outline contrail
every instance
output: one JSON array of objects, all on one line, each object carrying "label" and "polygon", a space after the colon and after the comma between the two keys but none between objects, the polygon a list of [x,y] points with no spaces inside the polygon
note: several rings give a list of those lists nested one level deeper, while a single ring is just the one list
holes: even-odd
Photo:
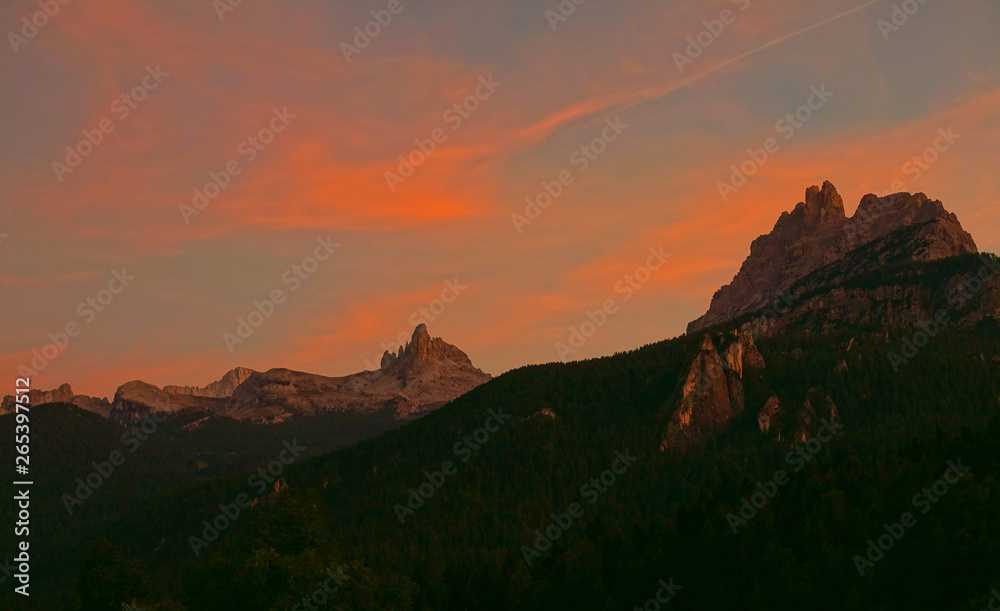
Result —
[{"label": "contrail", "polygon": [[670,86],[654,94],[639,99],[622,106],[620,110],[628,109],[666,95],[700,80],[724,68],[771,47],[810,31],[814,30],[861,10],[883,0],[869,0],[869,1],[821,21],[758,46],[740,55],[725,61],[702,73],[679,83]]},{"label": "contrail", "polygon": [[[704,79],[712,74],[769,48],[810,31],[817,29],[868,7],[883,0],[869,0],[864,3],[821,21],[782,36],[725,61],[699,74],[677,83],[655,89],[629,102],[612,103],[562,121],[560,125],[554,126],[541,140],[546,139],[569,123],[580,121],[598,114],[624,111],[668,95],[678,90]],[[480,168],[494,165],[516,156],[536,145],[536,141],[516,146],[505,154],[491,162],[484,162]]]}]

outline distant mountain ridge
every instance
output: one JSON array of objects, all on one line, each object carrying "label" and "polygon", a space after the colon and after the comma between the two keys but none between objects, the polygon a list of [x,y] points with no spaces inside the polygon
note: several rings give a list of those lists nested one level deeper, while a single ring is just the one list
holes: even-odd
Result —
[{"label": "distant mountain ridge", "polygon": [[395,356],[385,351],[379,371],[366,371],[342,377],[329,377],[306,374],[285,369],[273,369],[263,373],[255,372],[234,392],[230,406],[236,416],[264,421],[275,421],[299,414],[309,414],[327,410],[349,410],[363,413],[391,408],[399,419],[410,419],[437,408],[491,379],[490,375],[476,368],[464,352],[440,338],[431,338],[425,324],[420,324],[415,329],[411,339]]},{"label": "distant mountain ridge", "polygon": [[[72,404],[80,408],[100,415],[107,418],[112,410],[112,404],[105,398],[96,398],[85,395],[76,395],[69,384],[63,384],[56,389],[47,391],[32,389],[28,392],[29,400],[29,405],[38,405],[48,403],[63,403]],[[14,411],[15,402],[13,396],[7,394],[0,404],[0,414],[5,414]]]},{"label": "distant mountain ridge", "polygon": [[[122,424],[133,424],[154,413],[175,413],[188,410],[262,423],[277,423],[294,416],[305,416],[328,412],[374,413],[388,411],[398,420],[412,419],[439,407],[489,380],[491,376],[478,369],[463,351],[439,338],[432,338],[424,323],[416,327],[410,341],[395,354],[384,353],[380,370],[363,372],[341,377],[331,377],[277,368],[263,372],[241,367],[229,371],[219,380],[202,387],[168,385],[162,388],[137,380],[127,382],[118,388],[112,401],[74,394],[67,383],[52,391],[31,391],[31,405],[59,402],[72,404]],[[13,406],[13,397],[6,396],[0,413],[10,412]]]},{"label": "distant mountain ridge", "polygon": [[163,387],[163,391],[171,393],[197,396],[221,398],[232,396],[234,390],[252,374],[255,373],[252,369],[241,367],[237,367],[225,374],[220,380],[211,383],[204,387],[178,386],[167,385]]},{"label": "distant mountain ridge", "polygon": [[897,193],[882,198],[869,194],[862,199],[853,217],[846,217],[842,197],[828,180],[822,187],[812,186],[806,190],[804,201],[797,204],[792,211],[782,213],[771,232],[759,237],[751,244],[750,253],[731,283],[722,287],[715,293],[708,312],[688,325],[688,332],[693,333],[763,308],[778,299],[803,278],[824,266],[842,259],[855,249],[906,227],[919,227],[920,247],[909,254],[915,261],[932,261],[978,252],[977,246],[953,213],[948,212],[940,201],[928,199],[924,194]]}]

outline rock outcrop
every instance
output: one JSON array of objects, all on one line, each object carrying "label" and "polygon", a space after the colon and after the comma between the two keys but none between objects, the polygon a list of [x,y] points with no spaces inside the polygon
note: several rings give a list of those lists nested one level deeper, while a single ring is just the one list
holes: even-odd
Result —
[{"label": "rock outcrop", "polygon": [[[780,410],[781,405],[777,396],[773,396],[768,399],[763,407],[758,414],[758,424],[761,431],[765,433],[769,432],[772,426],[776,424],[775,419]],[[776,429],[780,428],[775,426]]]},{"label": "rock outcrop", "polygon": [[542,408],[527,418],[544,417],[555,420],[557,416],[553,410],[549,408]]},{"label": "rock outcrop", "polygon": [[692,333],[762,309],[784,296],[796,283],[822,267],[842,259],[851,251],[906,227],[920,228],[915,237],[921,246],[909,254],[913,260],[931,261],[978,252],[975,242],[963,228],[955,215],[947,211],[939,201],[929,199],[923,194],[898,193],[881,198],[871,194],[864,197],[853,217],[846,217],[842,199],[832,184],[826,181],[822,187],[813,186],[806,190],[804,201],[797,204],[793,211],[783,213],[770,233],[759,237],[751,244],[750,253],[732,282],[716,291],[707,313],[689,324],[687,332]]},{"label": "rock outcrop", "polygon": [[660,450],[681,449],[702,442],[723,430],[733,418],[741,413],[746,405],[742,378],[748,370],[764,368],[765,364],[749,333],[734,331],[731,335],[718,337],[720,345],[729,342],[720,352],[710,335],[704,336],[698,353],[693,360],[682,383],[680,394],[662,437]]},{"label": "rock outcrop", "polygon": [[[792,401],[781,402],[777,395],[772,395],[761,408],[757,415],[758,426],[761,432],[778,441],[785,437],[792,443],[803,443],[814,434],[824,420],[834,423],[839,423],[839,414],[836,406],[830,395],[817,388],[810,388],[799,407],[787,408],[788,403],[794,406]],[[819,404],[823,404],[821,408],[815,408]]]}]

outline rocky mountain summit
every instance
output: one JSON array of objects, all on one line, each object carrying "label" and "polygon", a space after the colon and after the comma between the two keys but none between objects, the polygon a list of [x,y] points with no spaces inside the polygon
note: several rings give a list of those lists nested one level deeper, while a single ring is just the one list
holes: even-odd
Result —
[{"label": "rocky mountain summit", "polygon": [[[423,323],[416,327],[410,341],[395,354],[385,352],[380,370],[363,372],[341,377],[330,377],[278,368],[260,372],[245,368],[237,368],[228,372],[219,380],[204,387],[166,386],[162,388],[137,380],[126,383],[118,388],[112,401],[74,394],[67,383],[53,391],[31,391],[31,405],[57,402],[70,403],[126,425],[133,424],[155,413],[173,413],[193,411],[262,423],[277,423],[294,416],[305,416],[328,412],[374,413],[388,411],[397,420],[412,419],[435,409],[488,381],[492,377],[477,368],[463,351],[439,338],[432,338]],[[13,404],[13,397],[7,396],[3,403],[4,414]]]},{"label": "rocky mountain summit", "polygon": [[747,258],[733,281],[716,292],[707,313],[689,324],[688,332],[693,333],[761,309],[785,295],[799,281],[823,267],[842,260],[852,251],[904,229],[913,228],[911,243],[919,245],[907,253],[911,260],[929,262],[978,252],[977,246],[953,213],[948,212],[940,201],[928,199],[924,194],[897,193],[881,198],[871,194],[864,196],[853,217],[846,217],[842,199],[831,182],[824,182],[822,187],[812,186],[806,190],[804,201],[797,204],[792,211],[782,213],[771,232],[754,240]]}]

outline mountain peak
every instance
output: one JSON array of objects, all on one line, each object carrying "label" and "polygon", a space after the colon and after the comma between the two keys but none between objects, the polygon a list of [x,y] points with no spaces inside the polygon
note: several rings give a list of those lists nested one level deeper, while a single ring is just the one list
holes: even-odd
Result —
[{"label": "mountain peak", "polygon": [[928,225],[921,232],[921,241],[911,254],[913,259],[927,261],[978,252],[973,239],[962,227],[955,215],[947,211],[941,203],[922,194],[898,193],[882,197],[867,195],[862,199],[854,216],[849,218],[845,214],[843,200],[832,183],[825,181],[822,186],[812,186],[806,189],[804,201],[798,203],[791,212],[783,212],[771,232],[757,238],[751,245],[750,254],[731,283],[720,288],[714,295],[708,313],[688,325],[688,333],[703,329],[761,309],[778,299],[799,280],[821,267],[842,259],[846,254],[859,247],[905,227]]},{"label": "mountain peak", "polygon": [[806,190],[803,204],[805,209],[807,219],[817,224],[826,223],[841,224],[846,218],[843,201],[835,187],[831,182],[825,181],[821,188],[814,185]]},{"label": "mountain peak", "polygon": [[419,338],[425,338],[430,341],[430,336],[427,327],[425,323],[419,323],[415,328],[410,342],[415,342]]},{"label": "mountain peak", "polygon": [[841,227],[847,221],[843,201],[836,188],[831,182],[825,181],[821,187],[813,185],[806,189],[803,201],[799,202],[792,211],[782,213],[775,225],[772,233],[758,239],[777,234],[785,235],[790,238],[810,236],[828,229]]},{"label": "mountain peak", "polygon": [[410,353],[426,355],[433,340],[429,333],[426,324],[422,323],[415,328],[410,340],[403,351],[404,355]]},{"label": "mountain peak", "polygon": [[283,369],[254,374],[235,391],[229,410],[242,416],[277,422],[293,414],[307,414],[325,411],[376,411],[390,406],[398,419],[408,419],[435,409],[489,380],[491,376],[478,369],[463,351],[439,338],[431,337],[425,324],[420,324],[415,328],[410,341],[396,351],[384,351],[379,371],[365,371],[347,376],[332,378]]},{"label": "mountain peak", "polygon": [[386,350],[382,358],[380,369],[383,371],[394,370],[400,377],[413,378],[429,368],[442,363],[450,362],[460,365],[472,366],[471,359],[461,350],[439,338],[432,338],[425,323],[421,323],[415,328],[410,341],[395,354]]}]

